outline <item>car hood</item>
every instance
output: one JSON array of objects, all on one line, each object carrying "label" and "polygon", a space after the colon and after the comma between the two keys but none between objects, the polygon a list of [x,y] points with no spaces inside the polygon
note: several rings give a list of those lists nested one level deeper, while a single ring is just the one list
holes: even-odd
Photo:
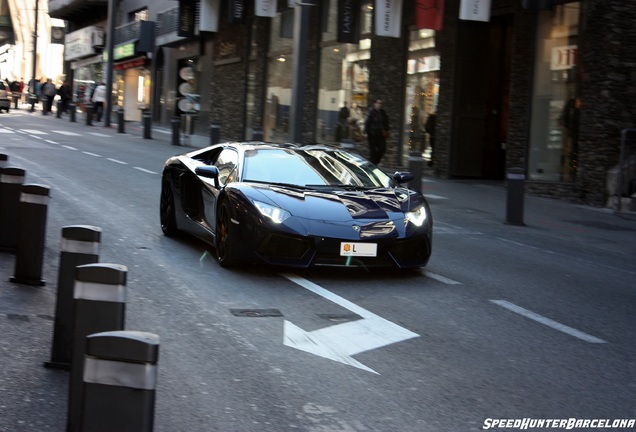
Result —
[{"label": "car hood", "polygon": [[337,188],[326,190],[308,190],[284,187],[280,186],[252,185],[253,193],[251,198],[268,202],[288,211],[294,216],[310,220],[350,221],[362,219],[385,220],[392,220],[398,218],[403,218],[403,213],[422,204],[423,200],[421,195],[405,188],[381,188],[351,191]]}]

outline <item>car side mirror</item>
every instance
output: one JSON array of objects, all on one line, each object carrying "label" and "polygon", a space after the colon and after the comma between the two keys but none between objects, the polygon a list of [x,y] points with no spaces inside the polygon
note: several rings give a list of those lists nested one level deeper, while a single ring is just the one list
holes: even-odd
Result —
[{"label": "car side mirror", "polygon": [[399,171],[394,173],[393,178],[398,184],[408,183],[414,179],[414,176],[409,172],[399,172]]},{"label": "car side mirror", "polygon": [[218,179],[219,175],[219,169],[215,166],[203,165],[195,168],[195,174],[202,177],[209,178],[214,180],[214,185],[217,189],[219,187],[219,183]]}]

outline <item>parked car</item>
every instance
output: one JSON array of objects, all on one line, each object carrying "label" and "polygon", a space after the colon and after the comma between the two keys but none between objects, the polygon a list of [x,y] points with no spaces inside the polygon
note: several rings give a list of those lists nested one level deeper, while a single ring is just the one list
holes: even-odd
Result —
[{"label": "parked car", "polygon": [[2,81],[0,81],[0,113],[4,109],[8,113],[10,109],[11,101],[12,96],[8,86]]},{"label": "parked car", "polygon": [[163,170],[160,203],[160,220],[162,232],[170,237],[181,230],[197,236],[215,247],[218,261],[224,267],[248,263],[262,263],[290,267],[335,266],[418,268],[426,265],[431,254],[432,218],[429,206],[423,195],[402,185],[414,179],[410,173],[398,172],[391,176],[357,154],[333,147],[318,145],[304,146],[255,142],[226,142],[167,159]]}]

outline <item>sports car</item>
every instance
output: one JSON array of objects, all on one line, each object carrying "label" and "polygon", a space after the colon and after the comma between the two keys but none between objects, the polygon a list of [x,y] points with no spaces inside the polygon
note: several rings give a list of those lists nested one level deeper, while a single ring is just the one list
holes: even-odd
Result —
[{"label": "sports car", "polygon": [[201,238],[215,248],[218,261],[222,267],[254,263],[291,267],[336,266],[415,268],[427,265],[431,253],[432,231],[432,217],[429,206],[423,195],[403,185],[414,179],[410,173],[397,172],[390,177],[378,167],[357,154],[339,148],[322,145],[277,144],[260,142],[226,142],[173,157],[167,160],[163,169],[160,203],[160,222],[163,233],[170,237],[180,230]]}]

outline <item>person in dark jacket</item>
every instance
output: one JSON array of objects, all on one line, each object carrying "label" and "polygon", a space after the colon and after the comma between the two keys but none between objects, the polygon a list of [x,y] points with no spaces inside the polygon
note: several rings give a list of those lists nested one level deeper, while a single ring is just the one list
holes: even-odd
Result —
[{"label": "person in dark jacket", "polygon": [[60,97],[62,104],[61,108],[63,113],[67,113],[68,111],[69,104],[72,98],[72,93],[71,88],[67,80],[65,80],[58,90],[58,93]]},{"label": "person in dark jacket", "polygon": [[364,131],[366,138],[367,136],[370,152],[370,161],[375,164],[379,164],[386,150],[386,138],[388,137],[389,125],[389,121],[388,116],[383,109],[383,101],[379,98],[374,100],[373,106],[369,110],[364,125]]}]

